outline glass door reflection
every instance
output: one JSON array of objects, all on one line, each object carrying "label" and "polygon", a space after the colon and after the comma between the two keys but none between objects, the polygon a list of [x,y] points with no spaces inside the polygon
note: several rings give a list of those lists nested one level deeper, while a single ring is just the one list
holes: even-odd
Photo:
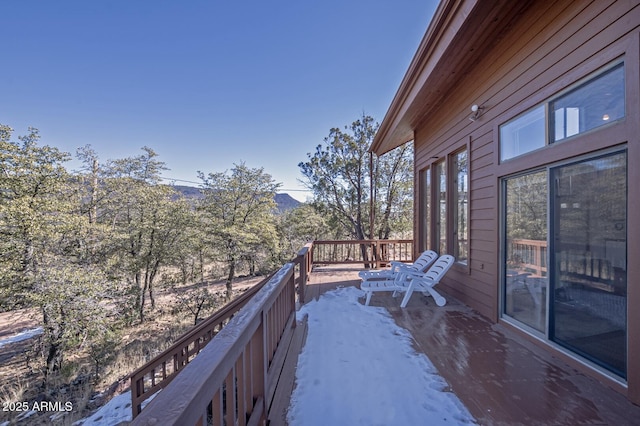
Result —
[{"label": "glass door reflection", "polygon": [[506,231],[504,283],[505,283],[503,297],[505,314],[543,333],[546,331],[546,315],[548,278],[547,267],[547,211],[548,197],[547,170],[543,170],[512,178],[506,179],[504,192],[506,201],[505,221]]},{"label": "glass door reflection", "polygon": [[552,216],[553,248],[552,255],[553,275],[550,302],[550,339],[576,352],[621,376],[626,378],[626,315],[627,293],[626,244],[627,166],[626,151],[590,160],[551,169],[551,178],[553,195]]}]

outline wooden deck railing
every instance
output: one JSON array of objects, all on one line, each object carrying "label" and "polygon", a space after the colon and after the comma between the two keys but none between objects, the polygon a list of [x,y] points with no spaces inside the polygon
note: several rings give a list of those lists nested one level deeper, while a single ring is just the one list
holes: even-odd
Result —
[{"label": "wooden deck railing", "polygon": [[517,267],[539,276],[543,277],[547,276],[547,242],[543,240],[517,239],[511,239],[507,244],[508,258],[517,262]]},{"label": "wooden deck railing", "polygon": [[167,386],[176,376],[211,340],[224,326],[271,278],[273,274],[246,291],[241,295],[227,304],[221,309],[183,335],[171,346],[134,372],[130,375],[132,408],[134,418],[140,413],[142,403],[161,389]]},{"label": "wooden deck railing", "polygon": [[201,425],[208,424],[247,425],[264,424],[295,324],[295,263],[288,263],[280,269],[191,362],[157,395],[133,421],[133,425]]},{"label": "wooden deck railing", "polygon": [[376,268],[384,266],[392,261],[411,261],[413,258],[413,240],[388,239],[390,240],[336,240],[314,241],[312,249],[312,264],[361,264]]},{"label": "wooden deck railing", "polygon": [[[265,357],[270,363],[278,343],[287,329],[282,324],[284,320],[291,322],[291,326],[296,324],[291,318],[295,318],[296,289],[299,298],[304,301],[304,291],[311,269],[311,242],[298,252],[295,260],[250,289],[183,336],[170,347],[131,375],[131,388],[133,417],[135,418],[141,413],[143,402],[167,386],[177,377],[179,372],[187,367],[205,347],[210,342],[215,346],[225,345],[216,336],[233,323],[233,317],[248,310],[265,312],[265,318],[269,332],[263,356],[257,352],[258,337],[253,336],[249,353],[243,356],[257,357],[250,362],[262,363],[256,359]],[[277,292],[279,294],[270,298],[258,297],[265,287],[270,287],[269,293]],[[281,272],[286,268],[291,270],[291,274]],[[252,384],[252,389],[257,385]],[[274,285],[274,279],[278,284]]]}]

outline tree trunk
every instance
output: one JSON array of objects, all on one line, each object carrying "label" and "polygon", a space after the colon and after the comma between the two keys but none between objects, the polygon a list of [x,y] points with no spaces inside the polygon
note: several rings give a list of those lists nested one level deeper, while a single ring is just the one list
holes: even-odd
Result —
[{"label": "tree trunk", "polygon": [[187,262],[186,260],[181,263],[180,271],[181,269],[181,281],[183,285],[186,285],[187,283],[189,272],[188,270],[189,266],[188,267]]},{"label": "tree trunk", "polygon": [[251,257],[250,256],[247,258],[249,265],[249,275],[251,276],[255,276],[255,260]]},{"label": "tree trunk", "polygon": [[195,326],[198,325],[198,321],[200,313],[206,301],[204,298],[202,300],[198,302],[198,304],[194,313],[194,321],[193,325]]},{"label": "tree trunk", "polygon": [[229,263],[229,271],[228,276],[226,282],[226,297],[227,301],[230,301],[232,297],[232,282],[234,277],[235,271],[235,259],[232,258]]},{"label": "tree trunk", "polygon": [[151,281],[148,286],[147,285],[148,289],[149,298],[151,305],[151,309],[154,310],[155,308],[155,299],[153,291],[153,285]]},{"label": "tree trunk", "polygon": [[199,258],[200,262],[199,267],[200,277],[200,281],[204,281],[204,251],[201,249],[199,252]]},{"label": "tree trunk", "polygon": [[[371,262],[368,255],[367,250],[367,244],[360,244],[360,249],[365,268],[373,268],[374,265]],[[356,235],[356,239],[360,240],[364,240],[366,237],[365,233],[363,230],[363,224],[360,222],[355,222],[354,225]],[[372,251],[373,253],[373,248]]]},{"label": "tree trunk", "polygon": [[148,275],[148,292],[152,310],[155,309],[155,304],[154,287],[154,283],[160,263],[158,260],[152,267],[152,268]]},{"label": "tree trunk", "polygon": [[49,376],[52,373],[60,370],[63,360],[62,346],[60,340],[63,333],[60,325],[57,326],[53,324],[47,312],[47,308],[43,306],[43,324],[49,336],[49,343],[47,352],[47,356],[45,368],[45,378]]},{"label": "tree trunk", "polygon": [[141,284],[141,280],[140,273],[136,273],[135,279],[137,288],[139,293],[139,296],[137,305],[139,317],[141,324],[144,320],[144,310],[145,300],[146,284]]},{"label": "tree trunk", "polygon": [[97,159],[93,159],[92,166],[92,177],[90,186],[91,190],[90,198],[89,217],[89,223],[92,224],[96,223],[97,217],[97,209],[98,187],[98,179],[99,167]]}]

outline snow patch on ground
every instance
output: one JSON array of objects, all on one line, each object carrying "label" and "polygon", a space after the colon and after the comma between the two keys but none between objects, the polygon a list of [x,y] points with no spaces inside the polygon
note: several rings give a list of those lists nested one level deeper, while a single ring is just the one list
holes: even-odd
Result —
[{"label": "snow patch on ground", "polygon": [[[297,314],[299,320],[308,315],[308,337],[299,358],[296,374],[296,383],[288,413],[289,426],[364,425],[404,426],[413,424],[444,425],[448,426],[477,424],[469,412],[455,394],[447,391],[448,385],[425,355],[413,350],[411,334],[398,326],[384,308],[365,306],[357,300],[365,294],[355,287],[345,287],[326,293],[318,300],[305,304]],[[132,420],[130,391],[113,398],[90,417],[79,421],[74,425],[95,426],[108,426]]]},{"label": "snow patch on ground", "polygon": [[118,424],[118,423],[132,420],[131,400],[131,396],[130,392],[125,392],[113,398],[106,404],[99,409],[91,416],[77,422],[73,424],[76,425],[108,426]]},{"label": "snow patch on ground", "polygon": [[0,348],[4,347],[4,346],[12,343],[16,343],[22,341],[35,337],[43,333],[43,327],[38,327],[33,329],[23,331],[13,336],[8,337],[0,340]]},{"label": "snow patch on ground", "polygon": [[[73,423],[74,425],[95,426],[109,426],[121,423],[122,422],[128,422],[132,421],[131,392],[127,391],[113,398],[106,404],[100,408],[91,416]],[[142,409],[152,400],[157,396],[160,390],[154,394],[142,403]]]}]

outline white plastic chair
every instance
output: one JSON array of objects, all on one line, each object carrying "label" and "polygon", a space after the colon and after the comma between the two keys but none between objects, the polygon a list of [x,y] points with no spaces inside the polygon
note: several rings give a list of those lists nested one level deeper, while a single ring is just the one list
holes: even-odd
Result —
[{"label": "white plastic chair", "polygon": [[391,268],[386,270],[372,271],[368,270],[359,272],[359,277],[365,281],[374,280],[380,280],[395,279],[398,272],[403,272],[424,273],[438,257],[438,255],[435,251],[427,250],[420,255],[412,264],[409,264],[397,261],[391,261]]},{"label": "white plastic chair", "polygon": [[422,292],[426,295],[430,295],[434,300],[437,306],[444,306],[447,300],[437,292],[433,287],[439,283],[442,278],[455,262],[455,258],[450,255],[444,255],[439,257],[437,261],[431,266],[427,272],[421,275],[413,274],[407,276],[400,284],[404,286],[408,280],[409,284],[406,287],[404,296],[400,306],[402,308],[406,307],[414,291]]},{"label": "white plastic chair", "polygon": [[392,277],[375,280],[374,279],[364,280],[361,284],[361,288],[366,294],[366,298],[365,305],[369,305],[371,297],[374,292],[387,291],[397,292],[404,292],[405,294],[400,306],[404,309],[414,291],[420,291],[433,297],[438,306],[444,306],[447,300],[437,292],[433,287],[440,282],[442,278],[454,263],[455,259],[452,255],[444,255],[439,257],[426,273],[421,273],[413,271],[405,271],[399,272]]}]

